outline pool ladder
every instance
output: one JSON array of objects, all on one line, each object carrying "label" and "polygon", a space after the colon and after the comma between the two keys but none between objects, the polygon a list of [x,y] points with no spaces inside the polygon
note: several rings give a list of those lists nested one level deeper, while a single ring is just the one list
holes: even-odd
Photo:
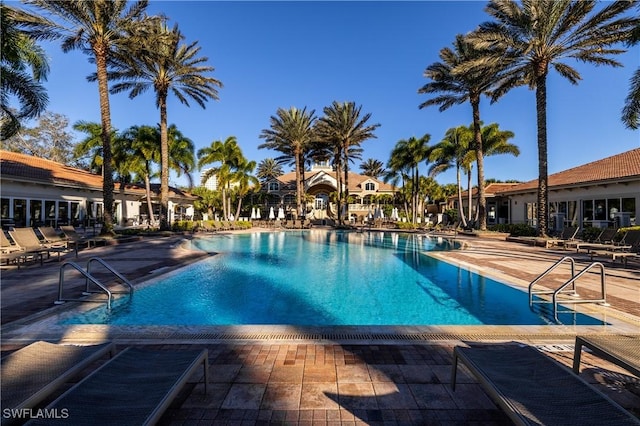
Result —
[{"label": "pool ladder", "polygon": [[[565,256],[531,282],[528,289],[529,297],[529,305],[531,309],[535,303],[552,303],[553,307],[553,315],[556,322],[558,322],[558,311],[559,295],[563,294],[567,294],[572,298],[563,298],[561,303],[597,303],[603,306],[610,306],[606,301],[606,275],[604,265],[599,262],[593,262],[586,266],[583,270],[576,274],[575,261],[572,257]],[[601,298],[597,299],[584,299],[580,298],[576,288],[576,281],[596,266],[600,269],[600,280]],[[565,262],[569,262],[571,269],[571,278],[554,290],[534,290],[533,287],[537,284],[547,275]],[[534,302],[534,295],[548,295],[551,294],[552,298],[550,301],[542,298]]]},{"label": "pool ladder", "polygon": [[[91,257],[87,262],[86,271],[75,262],[68,261],[63,263],[60,267],[58,290],[58,299],[53,303],[58,304],[62,304],[68,301],[76,301],[91,302],[96,301],[85,298],[79,299],[71,299],[63,297],[63,292],[65,272],[68,268],[74,269],[82,275],[85,279],[85,290],[82,294],[85,296],[104,293],[107,297],[106,301],[108,309],[111,309],[113,294],[133,294],[133,284],[103,260],[96,257]],[[103,283],[91,274],[91,264],[98,263],[110,272],[126,286],[128,287],[128,291],[123,291],[111,290]],[[99,290],[90,291],[90,284],[94,284]]]}]

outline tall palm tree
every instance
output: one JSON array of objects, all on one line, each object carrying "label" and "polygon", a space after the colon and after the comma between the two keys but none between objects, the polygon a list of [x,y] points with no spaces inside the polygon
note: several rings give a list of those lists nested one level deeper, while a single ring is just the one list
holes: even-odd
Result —
[{"label": "tall palm tree", "polygon": [[[640,128],[640,67],[638,67],[631,78],[629,92],[626,98],[624,107],[622,113],[622,121],[629,129],[636,129]],[[631,46],[637,45],[640,41],[640,23],[638,23],[629,38],[628,43]],[[638,8],[640,11],[640,3],[638,3]]]},{"label": "tall palm tree", "polygon": [[125,168],[119,172],[122,177],[123,171],[134,174],[134,180],[143,180],[145,187],[147,207],[149,214],[149,219],[150,223],[154,223],[151,186],[150,182],[151,178],[155,176],[153,164],[159,164],[159,157],[157,149],[158,144],[157,129],[152,126],[133,126],[128,129],[117,139],[113,145],[113,158],[116,164]]},{"label": "tall palm tree", "polygon": [[311,143],[315,137],[314,125],[317,119],[314,109],[307,113],[306,107],[301,110],[293,107],[287,110],[279,107],[275,115],[270,117],[270,128],[262,130],[260,135],[266,142],[258,146],[259,149],[271,149],[282,153],[275,160],[281,164],[288,163],[294,165],[296,176],[296,196],[297,210],[300,215],[303,211],[304,189],[303,181],[305,157]]},{"label": "tall palm tree", "polygon": [[256,175],[263,183],[269,180],[274,179],[282,175],[283,173],[282,165],[278,163],[275,159],[271,158],[264,158],[257,166],[257,173]]},{"label": "tall palm tree", "polygon": [[208,61],[208,57],[198,56],[201,48],[197,45],[198,41],[187,44],[181,44],[183,36],[176,25],[170,30],[164,22],[157,20],[151,28],[145,42],[130,55],[114,63],[114,71],[109,73],[109,77],[121,81],[113,85],[111,92],[116,93],[129,90],[129,97],[134,98],[152,88],[156,95],[156,107],[160,110],[161,160],[161,229],[166,230],[170,228],[168,221],[169,175],[170,166],[167,121],[167,100],[170,92],[183,104],[189,106],[189,99],[191,99],[204,109],[208,100],[218,100],[218,88],[222,88],[222,82],[205,74],[214,71],[214,67],[202,65]]},{"label": "tall palm tree", "polygon": [[390,164],[408,168],[410,170],[409,179],[411,191],[411,201],[412,211],[411,215],[413,223],[417,223],[418,207],[420,203],[418,200],[420,176],[419,171],[419,165],[423,162],[429,160],[429,156],[432,148],[427,145],[430,139],[430,134],[425,134],[420,138],[412,137],[408,139],[404,139],[397,142],[391,153],[391,157]]},{"label": "tall palm tree", "polygon": [[480,230],[486,230],[486,200],[484,192],[484,163],[480,123],[480,102],[482,94],[488,92],[498,77],[499,69],[491,64],[485,66],[468,69],[463,73],[457,72],[459,66],[483,57],[487,54],[486,49],[475,48],[463,35],[457,35],[452,48],[443,48],[439,54],[441,61],[429,65],[424,72],[425,77],[432,80],[417,91],[421,94],[439,94],[419,105],[420,108],[439,104],[439,110],[443,111],[455,105],[467,102],[471,103],[474,129],[474,146],[476,153],[478,184],[478,202],[479,226]]},{"label": "tall palm tree", "polygon": [[[79,159],[88,158],[89,168],[93,173],[99,174],[103,174],[104,157],[103,152],[104,146],[102,142],[102,126],[98,123],[83,121],[78,121],[73,126],[74,130],[85,133],[87,136],[74,147],[74,158]],[[112,129],[110,137],[113,142],[117,136],[117,131]]]},{"label": "tall palm tree", "polygon": [[143,35],[146,24],[152,20],[145,15],[148,0],[140,0],[132,2],[125,0],[101,0],[85,1],[81,0],[63,1],[39,0],[25,0],[26,4],[34,6],[58,19],[60,23],[49,20],[43,20],[33,24],[29,33],[37,39],[62,39],[62,48],[64,52],[79,49],[88,54],[96,65],[96,78],[98,86],[102,132],[101,137],[103,145],[103,186],[104,222],[101,231],[104,235],[113,233],[113,190],[114,186],[112,173],[111,122],[107,70],[107,64],[121,56],[126,56],[133,46],[139,45],[145,38]]},{"label": "tall palm tree", "polygon": [[[192,140],[184,136],[177,128],[175,124],[171,124],[167,129],[169,169],[176,172],[177,178],[184,174],[187,179],[189,188],[193,188],[193,177],[191,173],[195,168],[196,164],[195,155],[195,146]],[[158,132],[158,144],[161,144],[161,132]]]},{"label": "tall palm tree", "polygon": [[[461,171],[470,171],[470,167],[473,160],[472,150],[473,140],[473,133],[467,126],[459,126],[447,130],[442,141],[435,145],[430,154],[430,160],[433,164],[429,168],[429,174],[433,176],[455,167],[456,171],[459,217],[462,223],[463,227],[467,228],[467,222],[464,211],[462,196]],[[469,204],[469,211],[471,211],[471,204]],[[468,187],[469,193],[472,191]]]},{"label": "tall palm tree", "polygon": [[567,64],[566,58],[597,65],[622,66],[613,56],[625,51],[614,46],[629,39],[630,33],[638,23],[638,17],[624,14],[634,6],[634,2],[622,0],[608,3],[599,11],[592,13],[597,3],[593,0],[574,1],[570,0],[530,0],[526,1],[506,0],[489,1],[486,12],[493,17],[494,21],[482,23],[470,39],[477,48],[491,47],[493,54],[488,54],[469,67],[462,67],[461,72],[473,69],[475,65],[503,68],[504,73],[492,95],[494,101],[513,88],[524,85],[535,90],[537,125],[538,171],[537,220],[539,236],[546,236],[548,220],[547,113],[547,76],[552,68],[574,85],[582,78],[576,69]]},{"label": "tall palm tree", "polygon": [[370,158],[360,164],[359,168],[362,170],[364,175],[372,177],[376,179],[385,174],[384,165],[382,161],[376,159]]},{"label": "tall palm tree", "polygon": [[197,153],[198,161],[198,169],[209,164],[219,163],[219,165],[208,170],[202,177],[203,181],[214,175],[217,177],[219,187],[221,188],[223,213],[224,218],[230,217],[230,202],[228,199],[228,194],[233,173],[242,162],[244,157],[240,148],[237,143],[235,136],[230,136],[223,142],[219,140],[213,141],[209,147],[199,149]]},{"label": "tall palm tree", "polygon": [[371,116],[370,112],[360,117],[362,106],[356,106],[355,102],[345,102],[341,103],[334,101],[331,105],[323,109],[324,116],[319,119],[316,128],[318,139],[334,147],[334,161],[337,175],[343,172],[344,180],[344,189],[338,178],[338,205],[339,223],[343,225],[342,201],[346,201],[346,217],[349,217],[348,207],[349,199],[349,184],[348,179],[349,163],[359,156],[361,152],[360,145],[368,139],[376,138],[374,132],[381,124],[367,124]]},{"label": "tall palm tree", "polygon": [[[21,127],[21,120],[34,118],[44,112],[48,103],[48,97],[45,89],[41,82],[46,81],[49,68],[45,52],[26,32],[21,30],[19,22],[25,20],[36,20],[40,18],[2,3],[0,7],[0,40],[1,44],[0,57],[0,118],[0,139],[5,140],[18,133]],[[9,101],[12,95],[21,106],[17,111],[11,108]]]},{"label": "tall palm tree", "polygon": [[235,185],[235,190],[238,200],[235,218],[237,219],[240,215],[243,199],[249,192],[253,188],[261,186],[259,180],[252,174],[256,166],[256,161],[249,161],[243,158],[238,164],[232,178]]}]

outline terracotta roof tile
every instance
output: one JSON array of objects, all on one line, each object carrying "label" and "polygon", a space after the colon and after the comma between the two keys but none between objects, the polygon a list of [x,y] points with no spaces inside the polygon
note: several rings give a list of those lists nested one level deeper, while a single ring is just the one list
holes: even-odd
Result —
[{"label": "terracotta roof tile", "polygon": [[[626,180],[636,178],[640,178],[640,147],[629,151],[579,166],[563,171],[549,175],[549,188],[581,185],[596,182],[622,180]],[[536,179],[505,190],[502,192],[515,193],[537,189],[538,180]]]},{"label": "terracotta roof tile", "polygon": [[[103,181],[102,176],[83,170],[75,168],[50,160],[15,152],[0,150],[0,176],[9,177],[47,184],[73,186],[102,191]],[[123,189],[131,192],[145,194],[144,186],[133,184],[122,184],[115,182],[115,190]],[[186,198],[197,199],[198,197],[175,188],[170,188],[170,195]],[[159,184],[152,184],[152,191],[159,194]]]},{"label": "terracotta roof tile", "polygon": [[[362,189],[360,186],[363,182],[370,179],[378,183],[380,191],[392,191],[393,187],[386,183],[377,179],[364,175],[349,172],[349,191],[358,191]],[[295,171],[293,172],[286,173],[277,178],[281,182],[288,185],[290,184],[295,190]],[[323,172],[334,178],[336,177],[336,171],[322,170],[305,171],[305,179],[307,180],[319,173]]]}]

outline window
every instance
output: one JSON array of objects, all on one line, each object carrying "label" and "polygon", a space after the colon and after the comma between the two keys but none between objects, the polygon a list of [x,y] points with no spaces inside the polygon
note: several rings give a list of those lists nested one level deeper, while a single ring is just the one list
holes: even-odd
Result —
[{"label": "window", "polygon": [[268,186],[268,191],[277,191],[279,190],[279,186],[278,182],[270,182]]},{"label": "window", "polygon": [[365,185],[365,190],[370,191],[374,191],[376,190],[375,183],[371,182],[367,182]]}]

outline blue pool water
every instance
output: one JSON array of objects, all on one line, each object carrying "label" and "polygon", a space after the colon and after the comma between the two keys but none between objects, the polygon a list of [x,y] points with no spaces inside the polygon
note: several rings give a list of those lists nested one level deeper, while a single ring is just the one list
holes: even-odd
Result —
[{"label": "blue pool water", "polygon": [[[111,312],[102,307],[67,319],[65,323],[132,325],[228,325],[253,324],[330,325],[546,325],[550,320],[529,310],[527,295],[521,291],[461,268],[434,259],[421,252],[431,250],[447,250],[453,247],[448,241],[420,235],[377,232],[339,232],[315,231],[257,233],[237,235],[215,235],[208,239],[195,239],[192,244],[216,255],[181,270],[135,291],[133,296],[117,302]],[[575,324],[601,324],[593,318],[573,313],[560,315],[561,322]]]}]

